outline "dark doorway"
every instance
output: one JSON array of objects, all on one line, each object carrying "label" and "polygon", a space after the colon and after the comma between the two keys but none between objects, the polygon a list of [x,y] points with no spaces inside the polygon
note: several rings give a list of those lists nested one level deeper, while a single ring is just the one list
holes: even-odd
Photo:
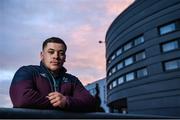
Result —
[{"label": "dark doorway", "polygon": [[110,111],[110,112],[117,113],[121,113],[125,114],[128,113],[127,100],[127,98],[123,98],[118,100],[117,100],[113,102],[110,104],[109,103]]}]

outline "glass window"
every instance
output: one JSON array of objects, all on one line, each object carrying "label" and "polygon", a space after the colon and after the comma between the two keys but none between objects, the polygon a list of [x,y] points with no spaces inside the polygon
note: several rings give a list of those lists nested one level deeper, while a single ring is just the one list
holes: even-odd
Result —
[{"label": "glass window", "polygon": [[111,58],[111,60],[115,59],[115,55],[114,54]]},{"label": "glass window", "polygon": [[120,62],[117,67],[118,71],[119,70],[123,68],[123,62]]},{"label": "glass window", "polygon": [[136,38],[134,42],[135,44],[135,46],[140,44],[144,42],[144,37],[142,36],[137,38]]},{"label": "glass window", "polygon": [[115,73],[116,71],[116,67],[113,67],[112,69],[112,73]]},{"label": "glass window", "polygon": [[125,59],[125,66],[129,65],[133,63],[133,57],[128,57],[130,58]]},{"label": "glass window", "polygon": [[124,45],[124,51],[128,50],[128,49],[132,48],[132,42],[130,42]]},{"label": "glass window", "polygon": [[145,68],[138,70],[137,73],[137,77],[140,78],[148,75],[147,69]]},{"label": "glass window", "polygon": [[180,61],[179,63],[180,60],[175,60],[171,61],[165,62],[165,70],[171,70],[178,69],[178,66],[180,69]]},{"label": "glass window", "polygon": [[134,72],[132,72],[127,74],[126,75],[126,81],[130,81],[134,79],[135,77]]},{"label": "glass window", "polygon": [[116,54],[117,56],[121,54],[122,52],[122,48],[121,48],[117,50]]},{"label": "glass window", "polygon": [[176,27],[175,29],[175,23],[173,23],[160,27],[160,35],[163,35],[173,31],[175,31]]},{"label": "glass window", "polygon": [[177,49],[178,49],[178,41],[171,41],[173,42],[169,42],[162,45],[162,49],[164,53],[165,52],[171,51]]},{"label": "glass window", "polygon": [[111,76],[112,72],[111,74],[111,70],[108,74],[108,76]]},{"label": "glass window", "polygon": [[142,60],[146,58],[145,51],[142,52],[137,54],[136,55],[136,61],[138,61]]},{"label": "glass window", "polygon": [[117,83],[115,79],[112,84],[112,86],[113,88],[117,86]]},{"label": "glass window", "polygon": [[118,84],[122,84],[124,82],[124,78],[123,77],[119,77],[118,80]]},{"label": "glass window", "polygon": [[109,88],[111,91],[112,88],[112,84],[109,84]]}]

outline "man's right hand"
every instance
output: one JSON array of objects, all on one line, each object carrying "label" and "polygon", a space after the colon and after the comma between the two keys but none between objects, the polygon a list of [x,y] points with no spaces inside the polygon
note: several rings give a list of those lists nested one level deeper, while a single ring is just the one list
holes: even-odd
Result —
[{"label": "man's right hand", "polygon": [[50,101],[51,104],[55,107],[57,107],[64,108],[66,104],[67,100],[66,96],[65,96],[58,92],[52,92],[50,93],[49,93],[47,97]]}]

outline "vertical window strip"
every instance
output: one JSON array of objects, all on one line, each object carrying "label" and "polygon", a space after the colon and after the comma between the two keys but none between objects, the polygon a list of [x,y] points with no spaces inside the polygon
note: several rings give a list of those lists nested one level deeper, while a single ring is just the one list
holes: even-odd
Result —
[{"label": "vertical window strip", "polygon": [[138,44],[144,43],[144,38],[145,37],[141,36],[137,38],[136,38],[133,40],[132,40],[124,45],[118,49],[116,51],[110,58],[108,61],[108,64],[110,64],[116,57],[120,55],[124,52],[134,47],[135,46],[140,45]]}]

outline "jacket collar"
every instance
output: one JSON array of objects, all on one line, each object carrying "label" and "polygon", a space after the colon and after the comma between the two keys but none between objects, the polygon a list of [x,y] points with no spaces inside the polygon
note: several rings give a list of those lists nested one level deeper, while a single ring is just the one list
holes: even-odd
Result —
[{"label": "jacket collar", "polygon": [[[59,76],[64,75],[67,71],[65,67],[62,67],[59,72]],[[48,74],[48,69],[41,60],[40,65]]]}]

